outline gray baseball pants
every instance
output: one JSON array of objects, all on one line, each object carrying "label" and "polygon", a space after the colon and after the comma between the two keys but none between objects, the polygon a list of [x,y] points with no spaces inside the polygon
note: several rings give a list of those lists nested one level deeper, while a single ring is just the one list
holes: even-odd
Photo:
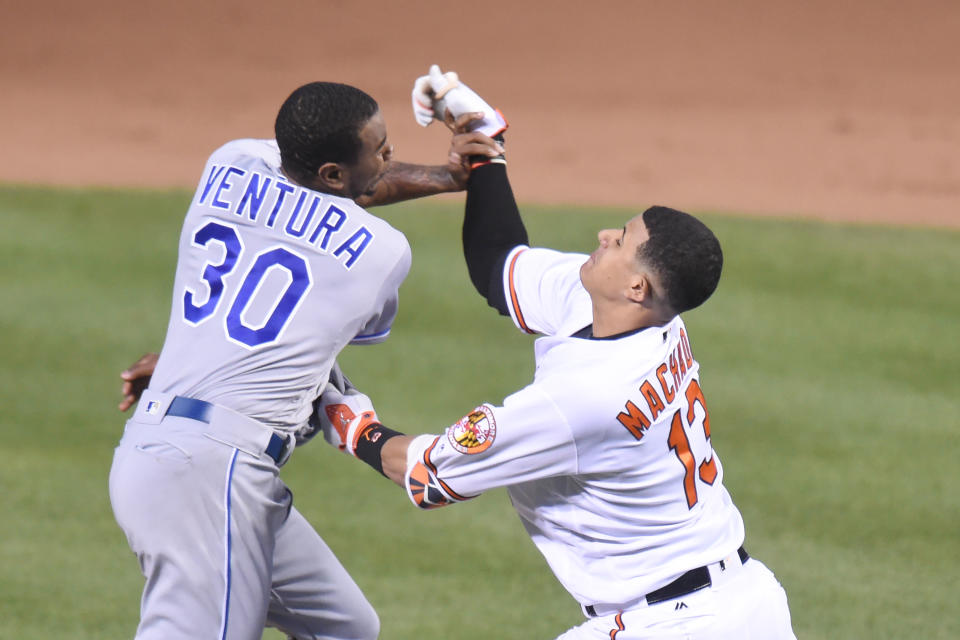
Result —
[{"label": "gray baseball pants", "polygon": [[379,619],[362,592],[320,536],[293,506],[291,492],[280,478],[276,461],[266,452],[272,432],[261,424],[215,405],[205,421],[165,414],[173,396],[146,391],[115,452],[109,480],[110,497],[116,519],[125,534],[145,578],[137,639],[260,640],[265,625],[275,627],[296,639],[373,640],[379,633]]}]

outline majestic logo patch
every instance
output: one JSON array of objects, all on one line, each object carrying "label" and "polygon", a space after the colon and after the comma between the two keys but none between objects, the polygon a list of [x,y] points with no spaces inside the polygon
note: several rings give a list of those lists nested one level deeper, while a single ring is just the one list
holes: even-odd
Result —
[{"label": "majestic logo patch", "polygon": [[155,401],[148,401],[145,411],[148,415],[155,415],[159,412],[160,404]]},{"label": "majestic logo patch", "polygon": [[482,405],[447,429],[447,437],[452,447],[463,454],[476,454],[487,450],[492,444],[496,435],[496,425],[492,411],[487,405]]}]

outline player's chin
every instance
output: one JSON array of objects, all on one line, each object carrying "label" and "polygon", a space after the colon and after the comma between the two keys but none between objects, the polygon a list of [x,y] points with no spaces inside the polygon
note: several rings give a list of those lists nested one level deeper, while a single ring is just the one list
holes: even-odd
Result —
[{"label": "player's chin", "polygon": [[584,279],[584,275],[588,273],[590,268],[592,265],[592,257],[586,260],[580,267],[579,272],[581,283]]}]

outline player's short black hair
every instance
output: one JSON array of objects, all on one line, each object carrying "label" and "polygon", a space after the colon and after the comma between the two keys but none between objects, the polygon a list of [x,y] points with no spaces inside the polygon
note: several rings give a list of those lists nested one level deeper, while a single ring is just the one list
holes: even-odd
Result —
[{"label": "player's short black hair", "polygon": [[719,241],[710,229],[701,221],[689,214],[663,206],[652,206],[642,213],[642,218],[649,234],[649,239],[638,247],[637,260],[652,269],[659,278],[669,305],[678,314],[699,306],[710,297],[718,285],[722,269],[723,257]]},{"label": "player's short black hair", "polygon": [[357,160],[361,146],[359,131],[379,110],[378,102],[361,90],[348,85],[330,82],[312,82],[298,88],[288,97],[279,110],[275,124],[275,133],[284,168],[297,174],[313,175],[323,163],[331,162],[353,164]]}]

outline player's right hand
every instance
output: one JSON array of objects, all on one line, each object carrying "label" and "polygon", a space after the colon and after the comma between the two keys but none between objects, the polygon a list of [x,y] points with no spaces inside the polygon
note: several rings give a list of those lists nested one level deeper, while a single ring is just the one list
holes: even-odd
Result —
[{"label": "player's right hand", "polygon": [[371,425],[379,421],[369,397],[352,387],[343,392],[332,385],[328,386],[314,404],[314,414],[319,421],[326,442],[351,455],[355,455],[356,445],[363,432]]},{"label": "player's right hand", "polygon": [[449,71],[443,74],[438,65],[432,65],[427,75],[419,77],[415,82],[413,92],[413,107],[415,119],[423,126],[429,125],[435,118],[449,125],[465,114],[477,112],[484,116],[472,125],[472,130],[479,131],[492,138],[504,132],[509,126],[501,112],[493,108],[475,92],[461,81],[455,72]]},{"label": "player's right hand", "polygon": [[493,161],[498,158],[502,158],[505,151],[501,143],[478,131],[471,131],[470,128],[473,123],[482,118],[482,114],[476,113],[469,113],[463,115],[454,122],[451,127],[455,134],[452,138],[448,156],[447,168],[450,174],[451,178],[460,190],[466,188],[472,166],[476,165],[478,157]]},{"label": "player's right hand", "polygon": [[158,353],[147,353],[121,372],[120,376],[123,381],[121,392],[123,397],[117,408],[121,411],[125,411],[138,401],[143,391],[148,386],[158,360]]}]

